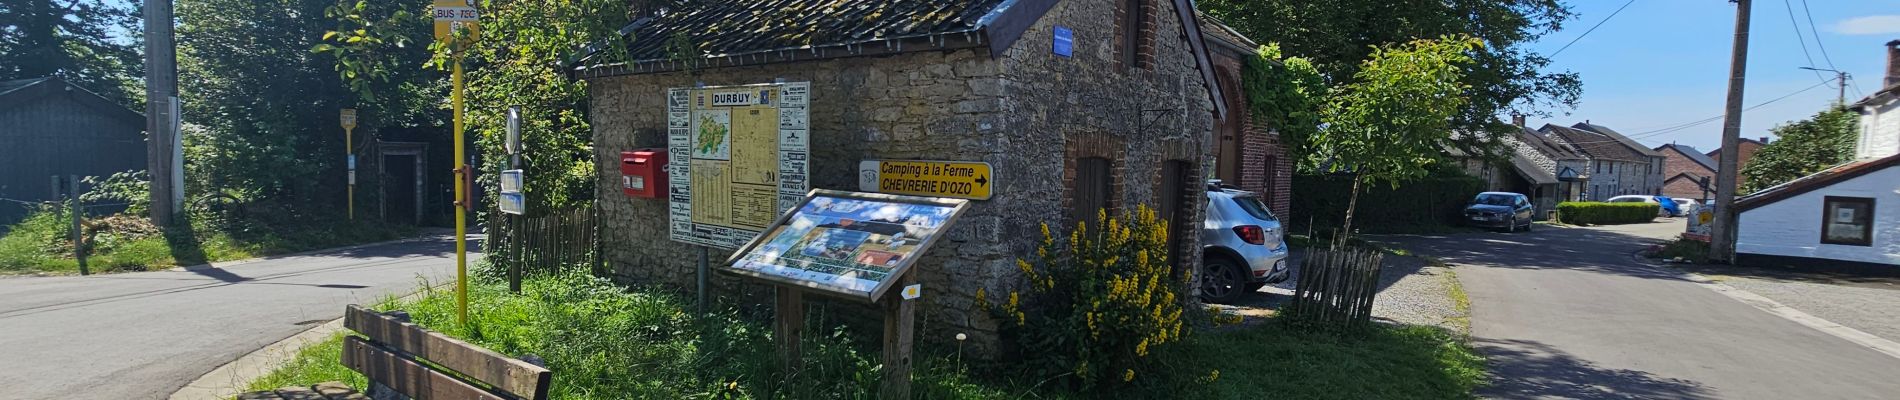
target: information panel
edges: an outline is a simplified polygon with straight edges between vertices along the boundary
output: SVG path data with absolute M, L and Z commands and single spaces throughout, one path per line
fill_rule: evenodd
M 723 248 L 737 248 L 754 238 L 786 210 L 801 201 L 807 190 L 809 82 L 735 86 L 668 89 L 669 198 L 670 237 L 676 241 Z
M 879 298 L 926 251 L 942 236 L 967 204 L 966 200 L 815 190 L 796 210 L 778 220 L 765 235 L 749 243 L 722 267 L 730 272 L 871 301 Z

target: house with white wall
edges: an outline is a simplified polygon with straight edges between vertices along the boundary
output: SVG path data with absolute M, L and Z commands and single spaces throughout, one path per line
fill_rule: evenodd
M 1884 88 L 1849 107 L 1862 115 L 1855 160 L 1739 199 L 1736 204 L 1739 214 L 1736 262 L 1741 264 L 1806 269 L 1855 270 L 1881 274 L 1900 275 L 1900 110 L 1900 44 L 1900 40 L 1888 42 L 1889 64 Z

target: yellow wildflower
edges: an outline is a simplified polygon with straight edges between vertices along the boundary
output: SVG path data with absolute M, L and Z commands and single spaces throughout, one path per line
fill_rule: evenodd
M 1133 380 L 1135 375 L 1134 371 L 1131 369 L 1126 369 L 1123 378 L 1123 382 L 1128 382 Z

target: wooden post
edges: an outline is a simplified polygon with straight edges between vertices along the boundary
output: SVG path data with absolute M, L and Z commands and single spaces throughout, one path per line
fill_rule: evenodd
M 901 289 L 912 284 L 914 279 L 906 275 L 894 286 L 899 290 L 891 290 L 886 294 L 885 303 L 883 354 L 883 377 L 879 399 L 911 399 L 910 391 L 912 362 L 912 349 L 914 344 L 915 312 L 915 300 L 903 298 Z
M 801 339 L 805 323 L 803 295 L 802 290 L 792 286 L 779 285 L 775 287 L 777 301 L 775 307 L 775 339 L 781 363 L 781 371 L 788 376 L 794 374 L 802 358 Z
M 74 254 L 81 276 L 89 275 L 89 268 L 84 248 L 82 227 L 83 211 L 80 198 L 81 194 L 80 180 L 77 175 L 70 175 L 67 179 L 70 204 L 71 220 L 71 238 L 74 249 Z

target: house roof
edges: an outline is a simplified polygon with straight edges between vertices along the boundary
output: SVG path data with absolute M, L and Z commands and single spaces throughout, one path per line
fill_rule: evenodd
M 621 29 L 621 33 L 632 38 L 627 45 L 627 61 L 589 65 L 601 48 L 591 47 L 573 65 L 576 76 L 597 77 L 680 70 L 684 67 L 711 68 L 938 50 L 987 48 L 992 56 L 1002 54 L 1059 0 L 711 0 L 681 3 L 678 8 L 638 19 Z M 1222 99 L 1191 0 L 1171 0 L 1211 99 Z M 670 54 L 680 36 L 695 46 L 691 55 L 678 56 Z M 1225 102 L 1213 101 L 1216 116 L 1226 115 Z
M 1545 170 L 1521 153 L 1513 152 L 1511 159 L 1511 164 L 1522 176 L 1536 184 L 1555 184 L 1559 183 L 1558 178 L 1550 171 Z
M 1256 42 L 1246 37 L 1231 27 L 1211 15 L 1196 11 L 1196 15 L 1204 29 L 1204 36 L 1214 39 L 1213 43 L 1229 49 L 1247 54 L 1256 54 L 1260 45 Z
M 1569 127 L 1548 124 L 1539 129 L 1559 139 L 1582 154 L 1592 159 L 1627 161 L 1637 162 L 1646 160 L 1645 155 L 1637 152 L 1615 139 L 1602 134 Z
M 1612 129 L 1605 126 L 1586 123 L 1577 123 L 1571 127 L 1603 135 L 1615 140 L 1620 144 L 1644 156 L 1653 157 L 1663 157 L 1661 154 Z
M 1767 145 L 1767 143 L 1753 138 L 1739 138 L 1738 144 L 1738 148 L 1740 148 L 1744 145 L 1752 144 L 1758 147 Z M 1722 149 L 1719 148 L 1703 153 L 1705 156 L 1710 157 L 1713 161 L 1713 157 L 1718 157 L 1721 150 Z
M 142 114 L 57 76 L 47 77 L 6 81 L 0 82 L 0 110 L 9 109 L 18 105 L 41 100 L 49 96 L 67 94 L 74 100 L 110 117 L 130 121 L 142 121 L 146 118 Z
M 1585 159 L 1586 156 L 1564 145 L 1552 141 L 1541 132 L 1527 127 L 1521 127 L 1519 138 L 1522 142 L 1554 159 L 1561 160 L 1576 160 Z
M 1801 194 L 1824 188 L 1839 182 L 1900 165 L 1900 154 L 1879 159 L 1854 161 L 1835 166 L 1817 173 L 1759 191 L 1736 200 L 1737 211 L 1746 211 L 1780 201 Z
M 1668 149 L 1681 154 L 1686 158 L 1712 171 L 1716 170 L 1717 165 L 1713 159 L 1708 155 L 1691 146 L 1671 143 L 1659 146 L 1655 149 L 1660 152 Z

